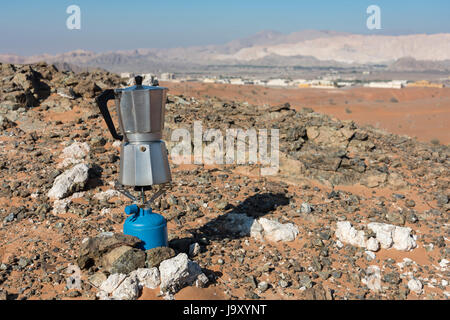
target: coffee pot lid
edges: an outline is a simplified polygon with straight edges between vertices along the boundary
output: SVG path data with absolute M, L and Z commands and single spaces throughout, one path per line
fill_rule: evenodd
M 153 86 L 148 86 L 142 85 L 143 77 L 141 76 L 137 76 L 134 78 L 135 80 L 136 85 L 125 88 L 115 89 L 115 92 L 130 92 L 134 91 L 151 90 L 165 90 L 169 89 L 165 87 L 161 87 L 157 85 Z

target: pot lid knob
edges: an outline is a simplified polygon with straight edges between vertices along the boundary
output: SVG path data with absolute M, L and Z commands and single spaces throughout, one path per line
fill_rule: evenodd
M 135 82 L 136 86 L 142 86 L 143 78 L 142 76 L 137 76 L 133 79 L 135 79 Z

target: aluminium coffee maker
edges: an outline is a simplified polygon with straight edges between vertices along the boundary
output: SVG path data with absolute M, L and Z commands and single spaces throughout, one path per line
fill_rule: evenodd
M 134 235 L 141 239 L 145 250 L 161 246 L 167 246 L 167 222 L 161 215 L 152 212 L 150 205 L 157 197 L 163 194 L 170 184 L 171 176 L 168 160 L 168 153 L 165 143 L 161 140 L 164 126 L 164 119 L 167 88 L 156 86 L 142 86 L 142 76 L 135 76 L 135 85 L 127 88 L 105 90 L 96 100 L 98 106 L 112 136 L 116 139 L 122 141 L 120 157 L 120 172 L 115 188 L 134 202 L 125 208 L 125 213 L 129 215 L 124 224 L 124 234 Z M 107 101 L 115 99 L 116 108 L 121 135 L 117 132 L 107 107 Z M 154 188 L 160 187 L 147 202 L 145 192 Z M 133 196 L 125 187 L 131 187 L 140 193 L 139 197 Z

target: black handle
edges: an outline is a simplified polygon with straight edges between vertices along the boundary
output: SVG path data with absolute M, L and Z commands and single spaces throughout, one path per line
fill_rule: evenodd
M 109 111 L 107 107 L 107 102 L 112 99 L 116 99 L 115 98 L 114 90 L 110 89 L 108 89 L 101 93 L 96 99 L 97 104 L 105 121 L 110 132 L 113 137 L 117 140 L 122 140 L 124 136 L 117 134 L 115 127 L 110 115 Z

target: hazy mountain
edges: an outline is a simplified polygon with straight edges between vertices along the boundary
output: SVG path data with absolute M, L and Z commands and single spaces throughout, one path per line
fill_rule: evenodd
M 450 34 L 436 34 L 428 35 L 424 34 L 397 36 L 365 35 L 360 35 L 352 34 L 350 35 L 338 35 L 330 37 L 324 37 L 312 39 L 291 43 L 284 43 L 273 45 L 258 45 L 244 48 L 233 54 L 218 55 L 214 58 L 221 60 L 238 60 L 249 61 L 262 58 L 271 54 L 276 54 L 282 56 L 312 56 L 320 60 L 334 60 L 339 62 L 354 63 L 383 63 L 405 57 L 411 57 L 418 60 L 436 60 L 440 61 L 450 59 Z
M 363 35 L 329 31 L 305 30 L 288 34 L 269 30 L 260 32 L 247 38 L 239 39 L 220 45 L 214 45 L 164 49 L 140 49 L 124 51 L 115 51 L 100 53 L 82 50 L 53 55 L 46 54 L 27 57 L 22 57 L 11 54 L 0 55 L 0 61 L 14 63 L 30 63 L 41 61 L 52 63 L 58 62 L 81 67 L 98 67 L 117 72 L 127 71 L 140 72 L 163 70 L 169 71 L 202 69 L 206 66 L 236 65 L 322 67 L 347 67 L 364 64 L 387 64 L 393 70 L 441 70 L 441 66 L 448 66 L 446 60 L 450 60 L 450 34 L 422 34 L 393 36 L 381 35 Z
M 450 60 L 438 61 L 431 61 L 417 60 L 413 58 L 409 57 L 404 57 L 406 58 L 401 58 L 389 65 L 388 69 L 392 71 L 399 71 L 403 72 L 407 71 L 409 72 L 413 71 L 418 72 L 432 71 L 437 72 L 450 72 Z
M 232 41 L 221 46 L 216 46 L 217 53 L 234 53 L 245 48 L 257 46 L 271 46 L 285 43 L 296 43 L 308 40 L 333 37 L 340 35 L 348 35 L 348 34 L 339 32 L 331 31 L 308 30 L 304 30 L 292 33 L 287 35 L 273 30 L 266 30 L 249 37 Z

